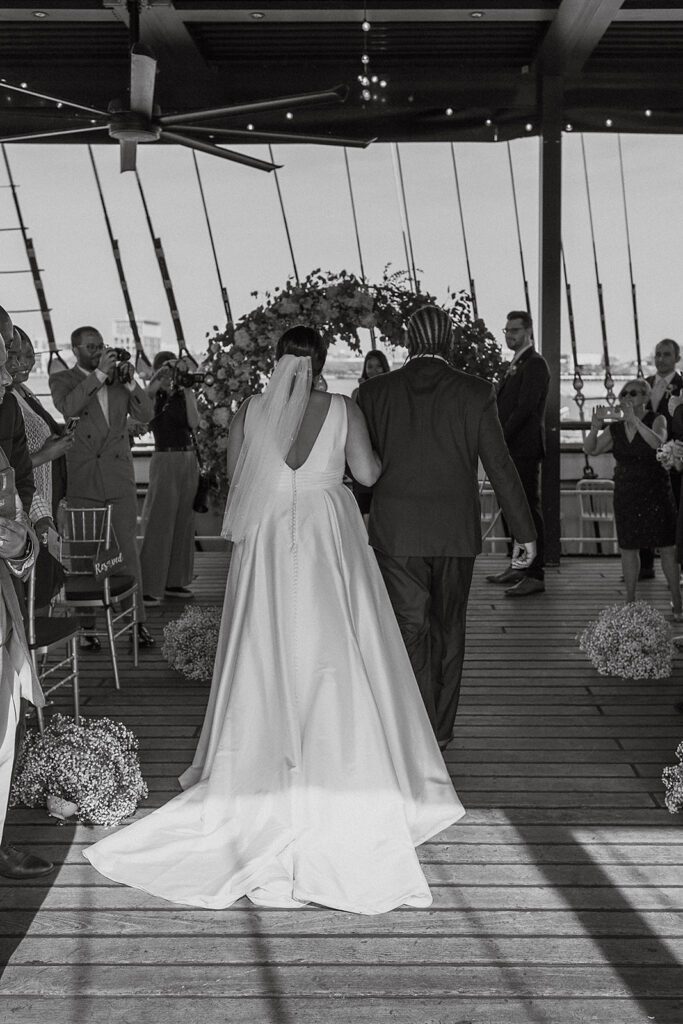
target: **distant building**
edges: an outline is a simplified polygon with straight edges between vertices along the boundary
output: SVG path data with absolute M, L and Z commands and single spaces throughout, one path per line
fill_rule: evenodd
M 151 363 L 155 356 L 161 349 L 161 324 L 157 321 L 143 319 L 136 321 L 137 328 L 144 351 Z M 113 326 L 113 346 L 127 349 L 134 357 L 135 353 L 135 343 L 129 319 L 114 319 Z

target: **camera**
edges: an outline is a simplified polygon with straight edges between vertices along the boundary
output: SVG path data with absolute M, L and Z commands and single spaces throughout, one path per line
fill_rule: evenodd
M 131 355 L 127 350 L 119 347 L 114 347 L 110 350 L 116 354 L 116 363 L 113 370 L 113 376 L 110 383 L 126 383 L 133 379 L 133 369 L 130 363 Z
M 213 374 L 197 371 L 192 371 L 187 369 L 176 361 L 172 368 L 172 379 L 171 383 L 173 388 L 192 388 L 201 385 L 211 386 L 215 382 Z

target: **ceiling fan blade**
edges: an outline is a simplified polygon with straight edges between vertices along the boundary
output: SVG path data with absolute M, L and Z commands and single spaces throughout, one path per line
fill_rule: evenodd
M 365 148 L 378 140 L 374 138 L 361 140 L 338 137 L 302 134 L 252 131 L 227 129 L 189 124 L 184 126 L 184 131 L 228 137 L 238 141 L 259 140 L 269 142 L 293 143 L 297 142 L 302 143 L 338 146 L 354 148 Z
M 0 137 L 0 143 L 11 142 L 36 140 L 60 136 L 106 130 L 108 126 L 106 125 L 89 125 L 78 128 L 38 132 Z
M 330 90 L 280 98 L 206 110 L 167 115 L 160 118 L 162 125 L 171 125 L 189 123 L 194 121 L 245 114 L 251 114 L 273 110 L 298 108 L 311 105 L 335 102 L 344 102 L 348 95 L 348 88 L 343 85 Z
M 131 50 L 131 66 L 130 109 L 150 119 L 153 113 L 154 96 L 157 62 L 151 53 L 141 44 L 136 44 Z
M 231 150 L 223 149 L 217 146 L 180 134 L 163 129 L 161 136 L 162 141 L 176 143 L 257 169 L 270 172 L 278 169 L 282 166 L 254 158 Z
M 19 87 L 4 82 L 0 82 L 0 88 L 31 96 L 67 106 L 92 114 L 107 118 L 107 113 L 101 110 L 76 103 L 56 97 L 40 93 L 32 90 Z
M 133 171 L 136 169 L 136 160 L 137 142 L 131 141 L 122 141 L 120 144 L 120 172 Z

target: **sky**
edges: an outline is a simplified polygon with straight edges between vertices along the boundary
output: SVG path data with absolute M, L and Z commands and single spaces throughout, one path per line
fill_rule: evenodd
M 68 349 L 70 332 L 80 324 L 93 324 L 111 342 L 114 322 L 125 311 L 88 155 L 85 145 L 8 145 L 7 151 L 29 235 L 34 241 L 59 346 Z M 680 296 L 683 279 L 683 136 L 621 135 L 627 204 L 643 353 L 650 353 L 659 339 L 668 336 L 683 342 Z M 236 320 L 259 303 L 252 295 L 284 285 L 293 271 L 273 176 L 202 154 L 197 154 L 221 270 Z M 225 318 L 191 153 L 182 147 L 148 145 L 138 148 L 138 167 L 156 233 L 162 240 L 189 349 L 200 353 L 214 325 L 224 326 Z M 481 315 L 499 341 L 507 310 L 525 306 L 506 144 L 455 144 L 468 247 Z M 330 147 L 282 146 L 275 149 L 296 262 L 301 277 L 315 269 L 360 272 L 342 149 Z M 445 300 L 448 290 L 468 287 L 450 148 L 448 144 L 423 143 L 400 145 L 414 255 L 424 289 Z M 598 264 L 604 291 L 609 348 L 614 359 L 627 360 L 636 355 L 617 138 L 613 133 L 585 135 Z M 161 321 L 163 345 L 173 347 L 175 337 L 134 175 L 119 173 L 117 147 L 97 146 L 94 151 L 115 236 L 119 241 L 136 317 Z M 367 279 L 378 282 L 387 263 L 394 270 L 406 267 L 391 147 L 379 144 L 348 152 Z M 602 348 L 580 136 L 564 133 L 563 234 L 581 359 Z M 511 143 L 523 249 L 534 315 L 537 311 L 539 139 L 529 138 Z M 30 274 L 2 274 L 0 304 L 15 310 L 36 306 Z M 23 269 L 28 265 L 18 232 L 3 232 L 0 271 Z M 0 188 L 0 229 L 17 225 L 9 188 Z M 13 316 L 38 342 L 44 332 L 37 313 Z M 566 308 L 563 317 L 563 352 L 570 353 Z M 242 150 L 267 159 L 267 149 L 253 145 Z M 8 182 L 0 162 L 0 185 Z

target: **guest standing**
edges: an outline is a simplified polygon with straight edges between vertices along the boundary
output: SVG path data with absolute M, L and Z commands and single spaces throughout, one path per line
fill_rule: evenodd
M 651 387 L 650 408 L 654 414 L 664 416 L 667 424 L 668 437 L 672 436 L 673 415 L 669 408 L 670 404 L 675 408 L 677 398 L 682 402 L 681 393 L 683 389 L 683 378 L 676 368 L 680 358 L 680 346 L 674 339 L 664 338 L 656 345 L 654 355 L 656 374 L 645 378 Z M 640 565 L 639 580 L 654 578 L 654 550 L 646 548 L 640 551 Z M 670 479 L 676 505 L 680 503 L 681 473 L 673 467 L 670 471 Z
M 353 391 L 351 397 L 354 402 L 358 402 L 359 388 L 367 380 L 390 372 L 390 367 L 386 356 L 381 350 L 371 349 L 365 357 L 361 374 L 359 378 L 359 387 Z M 361 484 L 352 478 L 352 490 L 367 527 L 372 498 L 372 488 Z
M 15 325 L 12 342 L 8 350 L 6 368 L 12 379 L 12 391 L 16 398 L 23 418 L 27 441 L 27 445 L 33 468 L 35 491 L 30 510 L 30 516 L 37 534 L 43 540 L 49 526 L 54 528 L 56 507 L 66 491 L 66 472 L 64 456 L 73 445 L 74 439 L 72 432 L 64 433 L 64 427 L 56 422 L 29 388 L 26 383 L 35 365 L 35 355 L 32 343 L 25 331 Z
M 584 451 L 590 456 L 612 451 L 616 462 L 614 478 L 614 510 L 617 535 L 621 556 L 627 603 L 635 601 L 640 565 L 639 549 L 658 548 L 664 573 L 668 583 L 674 617 L 678 621 L 683 620 L 683 612 L 676 547 L 677 511 L 668 471 L 657 461 L 656 450 L 667 438 L 667 425 L 664 415 L 656 415 L 648 405 L 652 390 L 646 380 L 634 379 L 624 385 L 618 398 L 623 418 L 616 422 L 605 423 L 612 411 L 606 406 L 594 407 L 590 430 L 584 443 Z
M 523 570 L 512 569 L 512 565 L 500 574 L 486 577 L 490 583 L 509 585 L 504 594 L 510 597 L 520 597 L 544 591 L 544 526 L 541 504 L 541 468 L 545 453 L 545 410 L 550 378 L 548 366 L 544 358 L 534 349 L 532 320 L 528 312 L 513 310 L 508 315 L 503 333 L 508 347 L 514 355 L 497 390 L 498 412 L 506 443 L 525 492 L 537 534 L 537 553 L 532 563 Z M 503 516 L 506 532 L 510 530 Z
M 155 451 L 151 459 L 149 485 L 142 514 L 144 536 L 141 557 L 144 602 L 149 605 L 160 604 L 162 597 L 190 598 L 194 596 L 187 586 L 193 578 L 194 556 L 194 518 L 193 503 L 198 484 L 199 470 L 191 434 L 199 420 L 195 396 L 191 388 L 181 386 L 182 374 L 189 369 L 185 361 L 174 356 L 173 352 L 159 352 L 154 359 L 152 375 L 146 393 L 154 402 L 154 415 L 150 422 L 155 442 Z
M 137 541 L 137 497 L 133 461 L 126 427 L 128 414 L 140 422 L 148 422 L 153 412 L 152 401 L 134 379 L 132 365 L 117 370 L 116 352 L 105 348 L 101 333 L 89 325 L 75 329 L 70 338 L 77 362 L 73 368 L 53 375 L 49 382 L 54 404 L 65 417 L 80 417 L 75 433 L 75 443 L 67 455 L 67 502 L 76 507 L 97 507 L 111 504 L 113 529 L 128 572 L 138 580 L 140 597 L 143 593 Z M 140 601 L 138 607 L 138 635 L 141 646 L 153 646 L 154 640 L 144 625 L 144 603 Z

